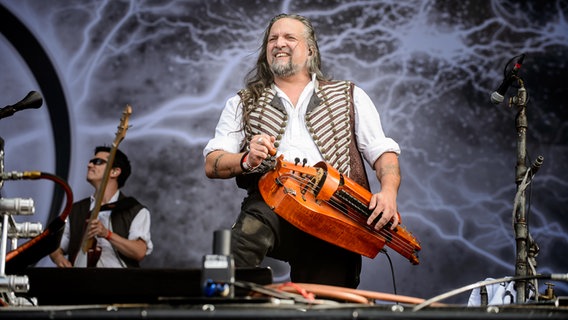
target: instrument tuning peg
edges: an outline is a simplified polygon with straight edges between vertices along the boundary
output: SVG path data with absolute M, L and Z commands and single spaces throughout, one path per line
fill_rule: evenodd
M 296 157 L 294 161 L 295 161 L 295 165 L 298 165 L 300 162 L 300 158 Z
M 307 158 L 304 158 L 302 162 L 303 164 L 304 167 L 307 163 Z

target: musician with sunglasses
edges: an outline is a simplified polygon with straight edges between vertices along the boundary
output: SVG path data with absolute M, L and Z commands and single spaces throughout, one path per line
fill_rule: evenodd
M 150 230 L 151 220 L 149 210 L 132 197 L 128 197 L 120 190 L 124 185 L 131 172 L 131 166 L 128 157 L 117 148 L 112 167 L 109 173 L 107 185 L 102 198 L 100 210 L 97 219 L 89 219 L 91 212 L 95 206 L 95 195 L 91 196 L 74 203 L 72 210 L 66 222 L 64 231 L 59 248 L 49 255 L 57 267 L 87 267 L 87 256 L 83 249 L 84 239 L 92 238 L 96 239 L 96 244 L 100 249 L 100 257 L 96 262 L 96 267 L 115 268 L 138 267 L 140 262 L 153 251 Z M 86 180 L 97 190 L 102 183 L 111 150 L 108 146 L 97 146 L 94 152 L 94 157 L 88 162 Z
M 385 136 L 376 107 L 364 91 L 349 81 L 332 80 L 323 75 L 321 68 L 321 58 L 314 30 L 310 21 L 300 15 L 282 14 L 273 18 L 266 29 L 256 65 L 247 75 L 246 88 L 228 100 L 217 125 L 214 138 L 210 140 L 204 150 L 206 176 L 215 179 L 236 178 L 238 186 L 247 190 L 248 194 L 242 203 L 241 212 L 232 229 L 231 251 L 237 267 L 259 266 L 266 256 L 289 262 L 291 281 L 333 285 L 356 288 L 359 283 L 362 260 L 360 255 L 311 236 L 294 227 L 278 215 L 266 204 L 259 191 L 258 182 L 268 165 L 265 159 L 273 154 L 283 155 L 285 160 L 292 162 L 298 159 L 309 167 L 323 160 L 362 186 L 369 189 L 364 166 L 364 160 L 373 168 L 382 190 L 372 195 L 369 205 L 372 212 L 365 223 L 377 230 L 384 228 L 395 229 L 398 223 L 396 200 L 401 179 L 398 158 L 401 149 L 395 141 Z

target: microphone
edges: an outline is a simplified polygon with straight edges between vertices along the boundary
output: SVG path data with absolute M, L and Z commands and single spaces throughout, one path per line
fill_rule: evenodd
M 13 105 L 10 105 L 0 109 L 0 119 L 11 116 L 16 112 L 21 110 L 34 108 L 36 109 L 41 107 L 43 100 L 41 94 L 35 91 L 30 91 L 25 98 Z
M 521 54 L 514 66 L 509 72 L 505 74 L 505 78 L 499 87 L 491 95 L 491 102 L 494 104 L 499 104 L 504 101 L 504 96 L 512 83 L 515 79 L 519 69 L 521 68 L 525 55 L 526 54 Z

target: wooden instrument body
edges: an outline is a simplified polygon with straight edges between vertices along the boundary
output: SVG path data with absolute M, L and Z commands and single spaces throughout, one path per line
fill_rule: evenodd
M 260 191 L 266 203 L 280 216 L 301 230 L 328 242 L 373 259 L 379 253 L 385 244 L 407 258 L 414 264 L 419 264 L 417 253 L 421 248 L 415 238 L 400 225 L 392 231 L 387 228 L 376 230 L 366 223 L 370 211 L 368 207 L 372 194 L 367 190 L 348 178 L 340 174 L 337 170 L 322 161 L 313 167 L 299 166 L 283 160 L 281 155 L 274 169 L 268 172 L 260 179 L 259 184 Z

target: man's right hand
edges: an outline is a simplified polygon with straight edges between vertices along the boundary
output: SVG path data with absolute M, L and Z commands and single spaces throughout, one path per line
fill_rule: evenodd
M 62 268 L 68 268 L 73 267 L 72 263 L 67 259 L 65 257 L 63 253 L 61 248 L 58 248 L 57 250 L 50 254 L 50 257 L 52 261 L 57 267 Z
M 254 168 L 258 166 L 267 158 L 276 154 L 276 150 L 274 147 L 275 137 L 266 135 L 267 134 L 262 134 L 253 136 L 250 142 L 249 147 L 249 155 L 248 153 L 249 165 Z

